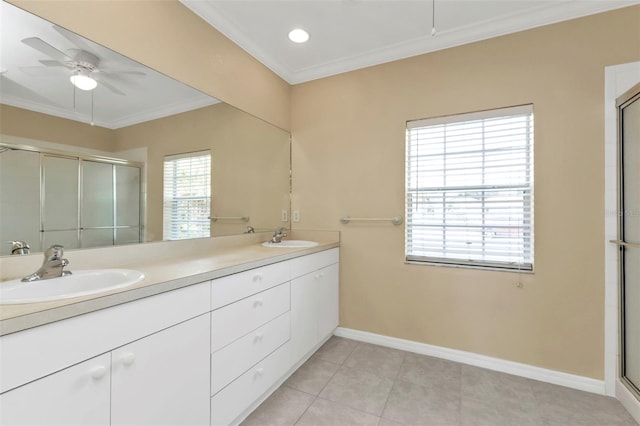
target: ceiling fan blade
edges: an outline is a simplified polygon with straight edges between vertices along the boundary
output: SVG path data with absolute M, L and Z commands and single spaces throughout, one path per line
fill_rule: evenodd
M 76 47 L 83 50 L 87 51 L 91 53 L 93 49 L 84 39 L 76 34 L 57 25 L 53 25 L 53 29 L 56 31 L 72 43 Z
M 19 99 L 28 99 L 39 103 L 56 106 L 57 107 L 62 108 L 62 106 L 53 100 L 43 96 L 28 88 L 16 82 L 2 74 L 1 73 L 0 78 L 3 94 L 8 94 Z
M 60 62 L 71 61 L 71 59 L 65 54 L 44 41 L 37 37 L 30 37 L 22 40 L 22 42 L 48 56 Z
M 107 82 L 103 79 L 99 79 L 101 80 L 98 80 L 100 85 L 102 85 L 108 89 L 112 92 L 118 95 L 125 96 L 126 96 L 126 94 L 113 85 Z
M 37 77 L 54 76 L 58 75 L 56 70 L 50 69 L 49 67 L 33 66 L 29 66 L 25 67 L 19 67 L 20 71 L 21 71 L 28 75 Z
M 53 60 L 39 60 L 39 62 L 47 67 L 67 67 L 67 65 L 61 62 Z
M 147 74 L 145 73 L 140 71 L 126 70 L 107 68 L 101 68 L 97 70 L 96 71 L 96 72 L 100 72 L 101 74 L 110 75 L 125 74 L 134 75 L 144 76 Z

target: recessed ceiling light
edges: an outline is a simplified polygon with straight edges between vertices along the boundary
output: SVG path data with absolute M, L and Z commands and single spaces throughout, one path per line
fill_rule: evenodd
M 295 29 L 291 31 L 290 31 L 288 35 L 289 39 L 294 42 L 297 43 L 302 43 L 306 42 L 309 38 L 309 35 L 305 30 L 301 29 Z

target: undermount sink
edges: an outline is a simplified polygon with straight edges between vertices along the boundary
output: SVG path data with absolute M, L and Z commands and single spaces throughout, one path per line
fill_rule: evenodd
M 268 241 L 261 244 L 266 247 L 279 248 L 297 248 L 314 247 L 320 244 L 318 242 L 303 240 L 283 240 L 279 243 L 273 243 Z
M 50 301 L 89 295 L 126 287 L 134 284 L 144 279 L 144 274 L 140 271 L 124 269 L 104 269 L 100 270 L 86 270 L 72 271 L 72 275 L 29 282 L 23 282 L 19 279 L 7 281 L 0 283 L 0 304 L 17 304 Z

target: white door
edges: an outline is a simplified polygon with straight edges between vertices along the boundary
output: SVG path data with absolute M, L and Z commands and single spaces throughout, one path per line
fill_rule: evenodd
M 621 374 L 623 382 L 640 397 L 640 84 L 621 97 L 618 101 L 620 167 L 619 229 L 621 254 L 620 258 L 621 295 Z
M 210 346 L 209 315 L 205 314 L 132 343 L 112 352 L 112 402 L 111 425 L 209 425 L 210 365 Z
M 62 425 L 66 426 L 75 425 L 109 425 L 110 354 L 104 354 L 45 377 L 0 395 L 0 422 L 3 426 L 24 425 Z

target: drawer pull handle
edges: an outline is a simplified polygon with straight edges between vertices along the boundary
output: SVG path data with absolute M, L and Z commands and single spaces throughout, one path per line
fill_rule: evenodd
M 132 365 L 134 362 L 136 357 L 134 353 L 124 353 L 120 358 L 121 362 L 126 366 Z
M 106 368 L 103 366 L 96 366 L 98 367 L 94 367 L 91 371 L 91 375 L 93 379 L 98 380 L 102 378 L 106 375 Z
M 263 306 L 263 299 L 256 299 L 253 304 L 254 308 L 261 307 L 259 306 Z
M 254 342 L 257 342 L 255 343 L 262 341 L 264 337 L 263 333 L 257 333 L 254 338 Z
M 258 273 L 254 275 L 253 280 L 255 282 L 262 281 L 263 277 L 263 275 L 262 273 Z
M 260 377 L 263 376 L 264 370 L 263 368 L 257 368 L 255 374 L 256 372 L 256 377 Z

